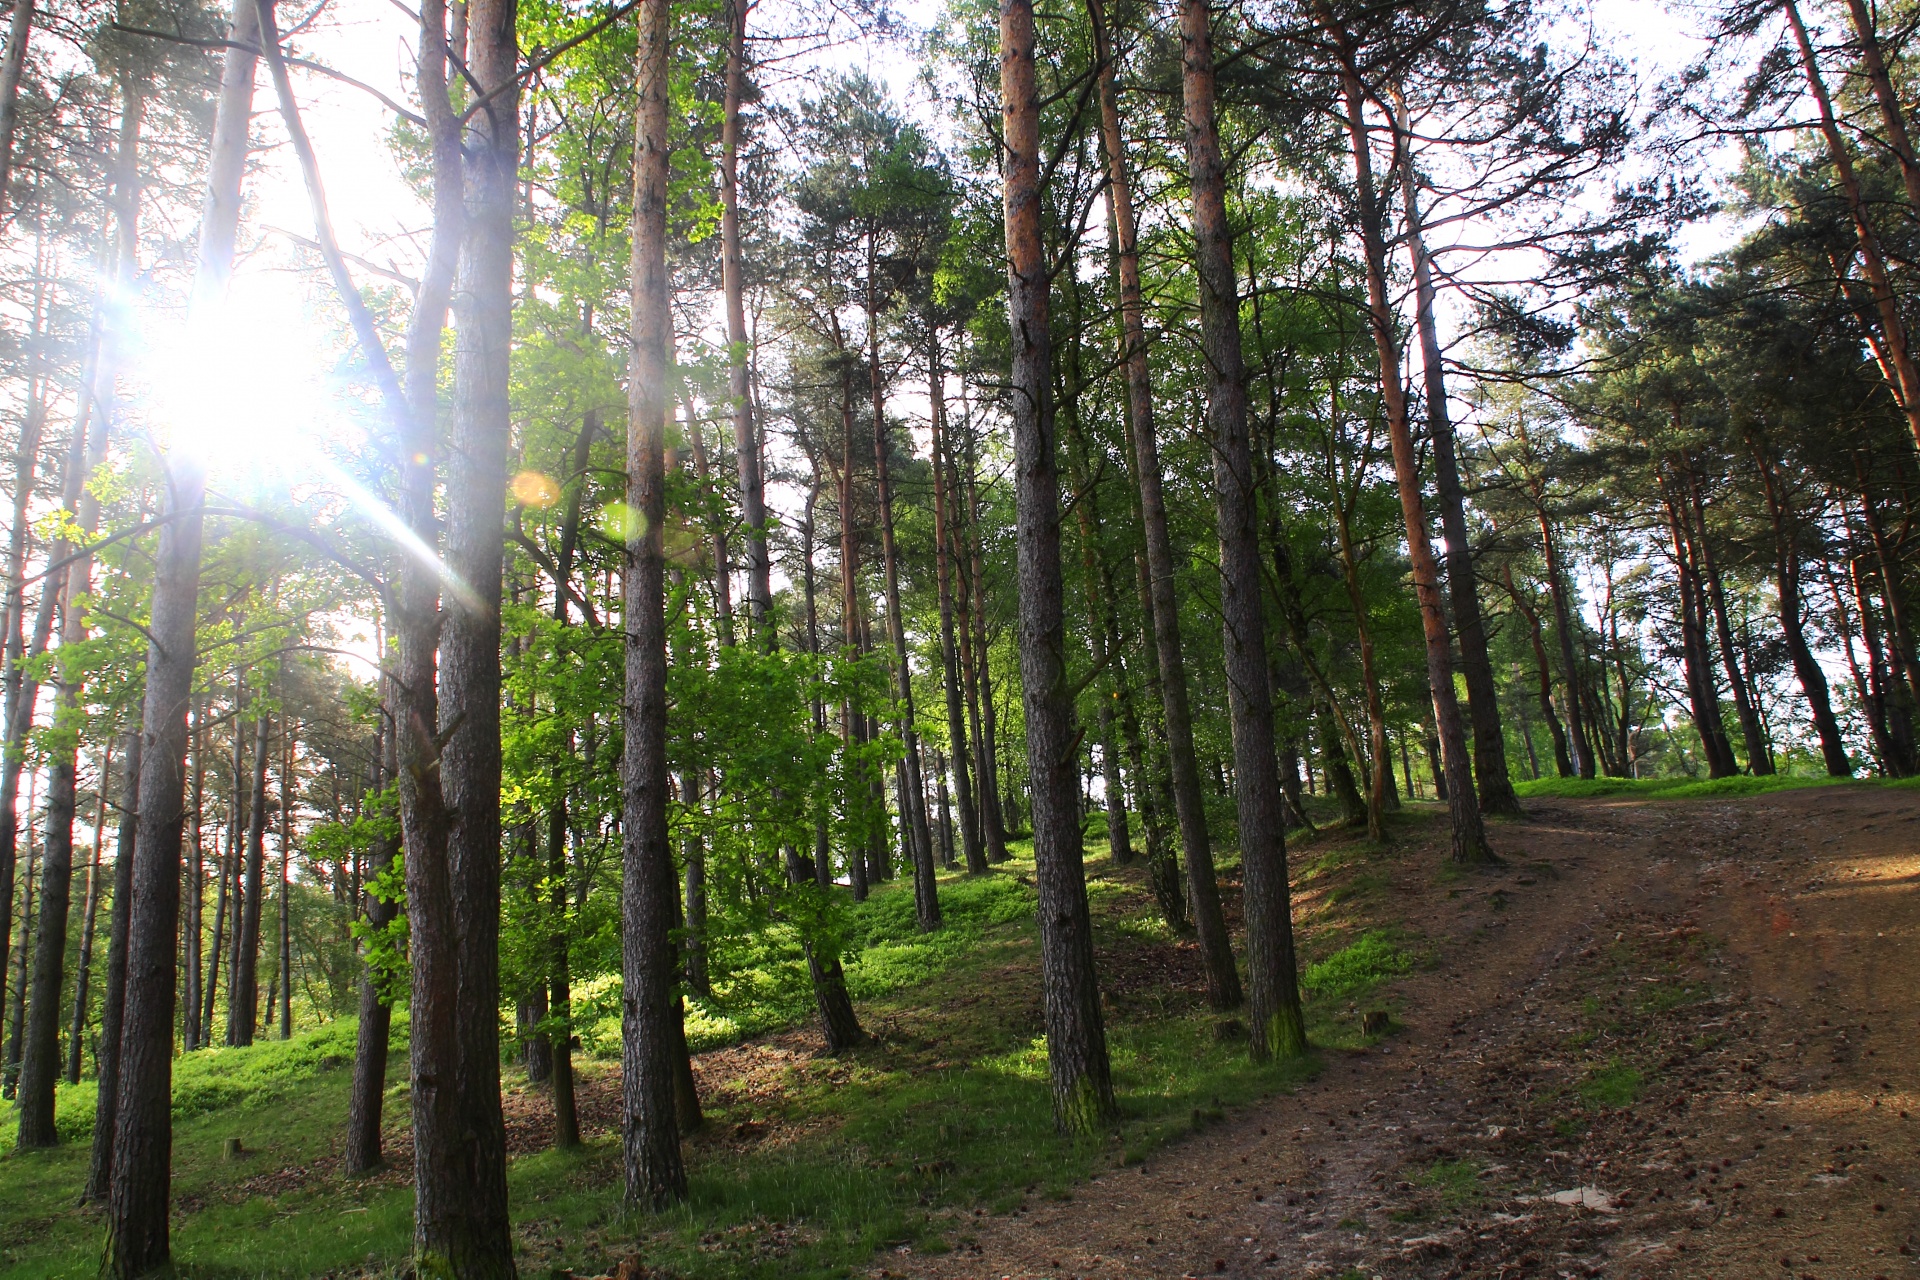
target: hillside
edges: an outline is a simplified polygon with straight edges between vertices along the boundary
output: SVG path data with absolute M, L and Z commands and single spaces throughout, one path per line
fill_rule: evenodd
M 591 1061 L 582 1072 L 583 1151 L 549 1152 L 547 1097 L 510 1069 L 507 1102 L 515 1221 L 523 1276 L 606 1274 L 635 1254 L 660 1276 L 942 1275 L 1754 1275 L 1790 1256 L 1797 1276 L 1888 1273 L 1920 1221 L 1906 1119 L 1917 1080 L 1894 1030 L 1913 1024 L 1912 883 L 1920 868 L 1920 793 L 1859 786 L 1674 801 L 1642 796 L 1531 799 L 1529 821 L 1495 828 L 1506 866 L 1472 874 L 1442 870 L 1440 815 L 1419 809 L 1397 816 L 1385 849 L 1336 831 L 1292 843 L 1296 898 L 1317 1055 L 1267 1072 L 1248 1067 L 1235 1022 L 1208 1014 L 1196 951 L 1159 927 L 1139 872 L 1094 863 L 1093 898 L 1115 1067 L 1128 1117 L 1105 1141 L 1074 1145 L 1050 1136 L 1028 862 L 941 883 L 949 924 L 937 943 L 913 934 L 908 885 L 887 886 L 861 912 L 875 958 L 851 975 L 874 1044 L 832 1059 L 804 1024 L 705 1049 L 696 1059 L 707 1123 L 690 1141 L 692 1202 L 659 1220 L 619 1213 L 617 1068 Z M 397 1275 L 410 1239 L 404 1084 L 389 1090 L 390 1171 L 359 1182 L 342 1178 L 337 1159 L 354 1028 L 343 1022 L 283 1043 L 190 1055 L 176 1076 L 176 1254 L 186 1276 Z M 75 1144 L 0 1157 L 0 1267 L 11 1277 L 91 1275 L 100 1251 L 100 1216 L 73 1207 L 87 1152 Z M 1390 1034 L 1362 1036 L 1360 1013 L 1391 1010 Z M 63 1096 L 63 1120 L 92 1114 L 86 1087 Z M 246 1154 L 220 1158 L 230 1136 Z

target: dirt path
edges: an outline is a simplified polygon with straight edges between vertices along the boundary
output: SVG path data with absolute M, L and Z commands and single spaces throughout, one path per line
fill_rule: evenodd
M 1800 791 L 1726 801 L 1552 801 L 1531 805 L 1531 821 L 1497 830 L 1507 869 L 1437 880 L 1430 859 L 1397 861 L 1386 890 L 1404 925 L 1426 937 L 1438 963 L 1396 984 L 1403 1032 L 1362 1053 L 1333 1055 L 1314 1084 L 1214 1125 L 1142 1166 L 1104 1173 L 1063 1202 L 1031 1201 L 1008 1217 L 985 1219 L 954 1254 L 886 1257 L 869 1274 L 938 1277 L 1206 1276 L 1850 1278 L 1920 1276 L 1919 1064 L 1912 1046 L 1919 1024 L 1920 794 L 1860 787 Z

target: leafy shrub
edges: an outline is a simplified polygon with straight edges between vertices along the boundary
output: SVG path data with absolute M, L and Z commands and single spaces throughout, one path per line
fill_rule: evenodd
M 1330 999 L 1355 999 L 1389 978 L 1406 974 L 1414 968 L 1414 957 L 1401 948 L 1389 930 L 1367 930 L 1352 943 L 1307 968 L 1302 980 L 1305 987 L 1319 996 Z

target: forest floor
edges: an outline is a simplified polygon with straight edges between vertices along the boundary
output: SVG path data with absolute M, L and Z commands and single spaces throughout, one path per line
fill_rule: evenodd
M 1860 784 L 1734 797 L 1533 797 L 1526 818 L 1491 828 L 1505 865 L 1463 873 L 1445 865 L 1442 815 L 1410 805 L 1382 848 L 1340 829 L 1292 842 L 1295 901 L 1314 1057 L 1255 1069 L 1236 1023 L 1207 1011 L 1197 950 L 1159 926 L 1138 871 L 1090 861 L 1090 892 L 1122 1121 L 1103 1139 L 1068 1144 L 1050 1134 L 1028 860 L 940 885 L 949 923 L 934 943 L 913 931 L 908 887 L 889 885 L 856 913 L 866 957 L 849 970 L 873 1044 L 833 1059 L 805 1027 L 759 1034 L 696 1055 L 707 1125 L 687 1142 L 693 1199 L 674 1214 L 635 1219 L 619 1208 L 617 1066 L 582 1063 L 583 1150 L 551 1151 L 549 1096 L 511 1068 L 504 1079 L 517 1248 L 523 1276 L 732 1277 L 1406 1277 L 1859 1277 L 1920 1275 L 1920 1142 L 1920 1062 L 1910 1048 L 1920 1020 L 1920 791 Z M 186 1277 L 401 1276 L 411 1234 L 405 1080 L 388 1090 L 389 1171 L 347 1180 L 337 1157 L 354 1028 L 345 1020 L 281 1043 L 189 1055 L 176 1071 L 174 1252 Z M 0 1275 L 91 1276 L 100 1261 L 100 1216 L 74 1206 L 87 1146 L 82 1134 L 54 1152 L 0 1153 Z M 62 1095 L 62 1123 L 76 1128 L 92 1111 L 87 1085 Z M 1237 866 L 1222 872 L 1230 920 L 1238 926 Z M 1362 1014 L 1389 1011 L 1389 1034 L 1362 1035 Z M 223 1161 L 220 1141 L 234 1135 L 248 1154 Z
M 1394 986 L 1400 1032 L 1369 1049 L 1325 1054 L 1326 1070 L 1295 1094 L 1246 1108 L 1138 1166 L 1102 1173 L 1061 1203 L 1034 1202 L 977 1227 L 959 1252 L 896 1260 L 871 1274 L 953 1277 L 1179 1276 L 1855 1278 L 1920 1275 L 1920 1056 L 1913 1052 L 1920 1001 L 1920 793 L 1844 786 L 1723 800 L 1529 800 L 1527 819 L 1492 829 L 1506 867 L 1436 879 L 1431 856 L 1383 856 L 1374 911 L 1424 939 L 1436 963 Z

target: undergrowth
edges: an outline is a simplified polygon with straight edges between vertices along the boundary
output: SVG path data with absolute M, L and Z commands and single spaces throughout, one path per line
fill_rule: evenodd
M 1914 785 L 1916 780 L 1861 779 L 1779 774 L 1766 776 L 1738 775 L 1717 779 L 1692 779 L 1684 777 L 1634 779 L 1610 777 L 1584 778 L 1544 778 L 1515 783 L 1515 791 L 1522 797 L 1592 798 L 1623 795 L 1677 799 L 1741 796 L 1834 785 Z
M 891 1245 L 938 1252 L 972 1211 L 1008 1212 L 1028 1194 L 1062 1197 L 1097 1170 L 1147 1158 L 1167 1142 L 1311 1075 L 1313 1058 L 1259 1067 L 1199 997 L 1169 987 L 1166 999 L 1114 1003 L 1106 1029 L 1121 1117 L 1106 1133 L 1074 1142 L 1055 1137 L 1039 1004 L 1039 969 L 1030 850 L 986 877 L 941 880 L 942 929 L 920 934 L 909 883 L 892 882 L 850 912 L 848 980 L 873 1044 L 835 1059 L 796 1050 L 709 1089 L 706 1128 L 687 1143 L 691 1190 L 688 1204 L 659 1216 L 633 1216 L 622 1208 L 618 1130 L 592 1129 L 579 1151 L 518 1154 L 508 1169 L 521 1273 L 601 1274 L 635 1251 L 664 1273 L 688 1278 L 842 1276 Z M 411 1233 L 411 1185 L 403 1169 L 358 1182 L 343 1178 L 337 1162 L 357 1028 L 348 1019 L 281 1041 L 191 1054 L 175 1061 L 174 1252 L 182 1276 L 403 1275 Z M 95 1093 L 90 1082 L 60 1091 L 62 1147 L 0 1155 L 0 1274 L 25 1278 L 93 1274 L 99 1267 L 102 1223 L 97 1211 L 74 1207 L 86 1164 Z M 1313 924 L 1308 934 L 1346 942 L 1303 972 L 1311 1038 L 1321 1047 L 1352 1048 L 1361 1043 L 1345 1004 L 1415 966 L 1399 935 L 1345 915 Z M 689 1030 L 699 1046 L 721 1046 L 807 1022 L 813 1013 L 806 979 L 776 939 L 739 979 L 690 1009 Z M 1090 890 L 1100 946 L 1173 945 L 1137 872 L 1116 874 L 1096 860 Z M 389 1142 L 405 1143 L 405 1016 L 397 1019 L 387 1102 Z M 582 1096 L 612 1087 L 603 1027 L 583 1035 Z M 507 1067 L 509 1091 L 533 1093 L 516 1067 Z M 241 1139 L 239 1159 L 222 1156 L 226 1139 Z

